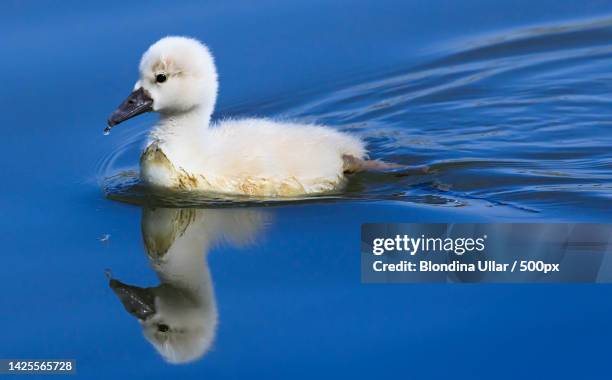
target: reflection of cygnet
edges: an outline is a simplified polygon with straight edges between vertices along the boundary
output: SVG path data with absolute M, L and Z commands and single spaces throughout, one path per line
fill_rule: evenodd
M 237 244 L 244 244 L 252 241 L 264 222 L 264 214 L 251 210 L 220 210 L 168 209 L 144 209 L 142 223 L 143 238 L 149 259 L 161 282 L 157 287 L 142 288 L 125 284 L 115 279 L 110 279 L 110 286 L 119 298 L 128 312 L 139 319 L 145 337 L 169 363 L 187 363 L 200 358 L 211 346 L 215 336 L 218 317 L 211 276 L 205 257 L 212 243 L 225 239 Z

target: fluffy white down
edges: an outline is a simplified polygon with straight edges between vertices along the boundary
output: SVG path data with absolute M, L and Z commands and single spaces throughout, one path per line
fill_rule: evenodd
M 210 119 L 216 99 L 217 87 L 217 76 L 212 56 L 207 48 L 197 40 L 181 37 L 166 37 L 150 47 L 143 57 L 140 68 L 141 76 L 135 87 L 143 87 L 152 97 L 154 110 L 160 113 L 160 120 L 151 131 L 146 149 L 141 160 L 141 177 L 146 182 L 158 186 L 260 196 L 285 196 L 335 191 L 344 185 L 343 155 L 348 155 L 361 159 L 366 156 L 365 144 L 357 137 L 322 126 L 301 124 L 263 119 L 224 120 L 211 125 Z M 155 77 L 160 71 L 168 75 L 167 83 L 155 83 Z

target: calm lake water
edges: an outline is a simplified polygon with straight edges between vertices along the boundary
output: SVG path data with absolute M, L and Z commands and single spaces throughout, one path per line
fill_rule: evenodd
M 104 3 L 86 6 L 80 2 L 7 2 L 0 17 L 2 85 L 0 89 L 2 172 L 1 220 L 4 264 L 0 270 L 0 320 L 5 328 L 0 341 L 0 358 L 76 358 L 78 376 L 91 379 L 128 376 L 152 378 L 432 378 L 606 378 L 610 370 L 608 345 L 612 338 L 612 287 L 605 285 L 366 285 L 360 283 L 359 226 L 367 222 L 515 222 L 520 221 L 611 222 L 612 200 L 612 3 L 604 0 L 425 1 L 267 1 Z M 154 115 L 142 116 L 103 136 L 106 117 L 132 89 L 140 56 L 151 43 L 168 34 L 192 35 L 207 43 L 216 57 L 220 78 L 220 96 L 216 118 L 258 116 L 324 123 L 366 138 L 372 157 L 431 169 L 426 173 L 356 175 L 342 195 L 291 202 L 249 202 L 190 195 L 150 194 L 134 180 L 140 151 Z M 158 297 L 156 321 L 177 332 L 170 339 L 150 325 L 142 328 L 132 313 L 146 313 L 149 297 Z M 169 363 L 191 359 L 189 364 Z

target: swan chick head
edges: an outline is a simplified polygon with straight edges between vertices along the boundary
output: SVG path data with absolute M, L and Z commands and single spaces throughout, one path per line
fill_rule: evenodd
M 139 78 L 135 85 L 132 93 L 109 118 L 107 130 L 124 121 L 145 112 L 153 111 L 166 115 L 174 115 L 192 111 L 197 109 L 208 115 L 212 114 L 216 100 L 218 88 L 218 78 L 213 56 L 205 45 L 196 39 L 186 37 L 170 36 L 161 39 L 149 47 L 141 59 L 139 69 Z
M 153 111 L 171 113 L 188 111 L 195 107 L 209 107 L 211 112 L 215 102 L 218 88 L 217 74 L 212 55 L 206 46 L 195 39 L 184 37 L 166 37 L 153 44 L 144 54 L 140 63 L 140 78 L 134 89 L 143 88 L 153 100 Z
M 214 299 L 207 300 L 195 293 L 166 284 L 153 288 L 143 288 L 126 284 L 111 278 L 109 285 L 128 312 L 139 320 L 144 336 L 167 362 L 177 364 L 193 362 L 203 356 L 211 347 L 215 337 L 218 320 L 217 308 Z
M 200 358 L 210 350 L 216 334 L 217 318 L 216 309 L 211 310 L 195 307 L 182 307 L 174 305 L 172 301 L 168 302 L 162 299 L 156 299 L 157 309 L 155 315 L 140 321 L 144 336 L 166 361 L 173 364 L 182 364 L 192 362 Z

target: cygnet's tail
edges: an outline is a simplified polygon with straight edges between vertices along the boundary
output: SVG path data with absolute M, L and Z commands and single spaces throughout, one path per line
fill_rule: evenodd
M 358 158 L 354 156 L 346 154 L 342 156 L 343 160 L 343 168 L 345 173 L 353 173 L 365 171 L 391 171 L 397 174 L 403 175 L 414 174 L 426 174 L 429 170 L 428 166 L 414 167 L 393 163 L 386 162 L 378 160 L 373 160 Z

